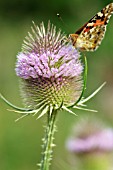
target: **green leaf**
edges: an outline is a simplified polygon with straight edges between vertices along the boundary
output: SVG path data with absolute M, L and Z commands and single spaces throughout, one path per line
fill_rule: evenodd
M 86 98 L 82 100 L 77 103 L 78 107 L 80 105 L 82 105 L 95 96 L 103 87 L 104 85 L 105 87 L 106 82 L 103 83 L 103 84 L 90 95 Z
M 18 110 L 19 111 L 31 111 L 33 109 L 21 108 L 19 107 L 14 105 L 7 100 L 2 94 L 0 94 L 0 98 L 8 105 L 14 109 Z

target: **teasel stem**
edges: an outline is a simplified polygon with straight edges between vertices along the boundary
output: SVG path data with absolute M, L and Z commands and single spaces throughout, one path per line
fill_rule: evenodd
M 42 144 L 43 149 L 41 163 L 39 164 L 40 168 L 40 170 L 49 170 L 50 162 L 52 159 L 52 155 L 53 151 L 52 151 L 54 146 L 56 145 L 54 143 L 53 145 L 54 135 L 54 134 L 56 130 L 56 126 L 55 124 L 56 120 L 57 110 L 52 110 L 52 113 L 50 113 L 50 110 L 47 115 L 48 115 L 47 125 L 45 131 L 45 137 L 43 139 L 43 146 Z

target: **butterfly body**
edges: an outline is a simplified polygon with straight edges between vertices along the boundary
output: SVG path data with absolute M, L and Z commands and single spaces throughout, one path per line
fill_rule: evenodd
M 106 27 L 112 14 L 113 14 L 113 3 L 111 3 L 101 10 L 101 12 L 99 12 L 92 18 L 83 26 L 77 31 L 73 34 L 71 34 L 69 35 L 69 39 L 70 39 L 74 47 L 80 50 L 81 51 L 93 51 L 97 49 L 101 43 L 101 42 L 103 39 L 106 31 Z

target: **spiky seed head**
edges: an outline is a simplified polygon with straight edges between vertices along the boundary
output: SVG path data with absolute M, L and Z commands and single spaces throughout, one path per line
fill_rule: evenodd
M 43 21 L 40 26 L 36 26 L 33 22 L 32 33 L 28 33 L 28 35 L 25 40 L 22 46 L 22 51 L 17 56 L 16 69 L 16 73 L 21 79 L 21 93 L 25 103 L 26 107 L 34 108 L 37 109 L 42 107 L 43 109 L 47 107 L 57 109 L 63 105 L 67 107 L 74 104 L 80 96 L 82 89 L 82 75 L 83 67 L 80 60 L 80 55 L 78 51 L 74 47 L 68 43 L 65 43 L 65 36 L 60 30 L 56 32 L 56 27 L 49 22 L 46 30 Z

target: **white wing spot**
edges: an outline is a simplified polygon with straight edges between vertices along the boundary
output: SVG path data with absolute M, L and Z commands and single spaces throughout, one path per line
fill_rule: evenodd
M 99 12 L 97 15 L 101 17 L 103 16 L 103 13 Z
M 88 23 L 87 26 L 90 27 L 88 26 L 93 26 L 94 25 L 93 21 L 92 23 Z

